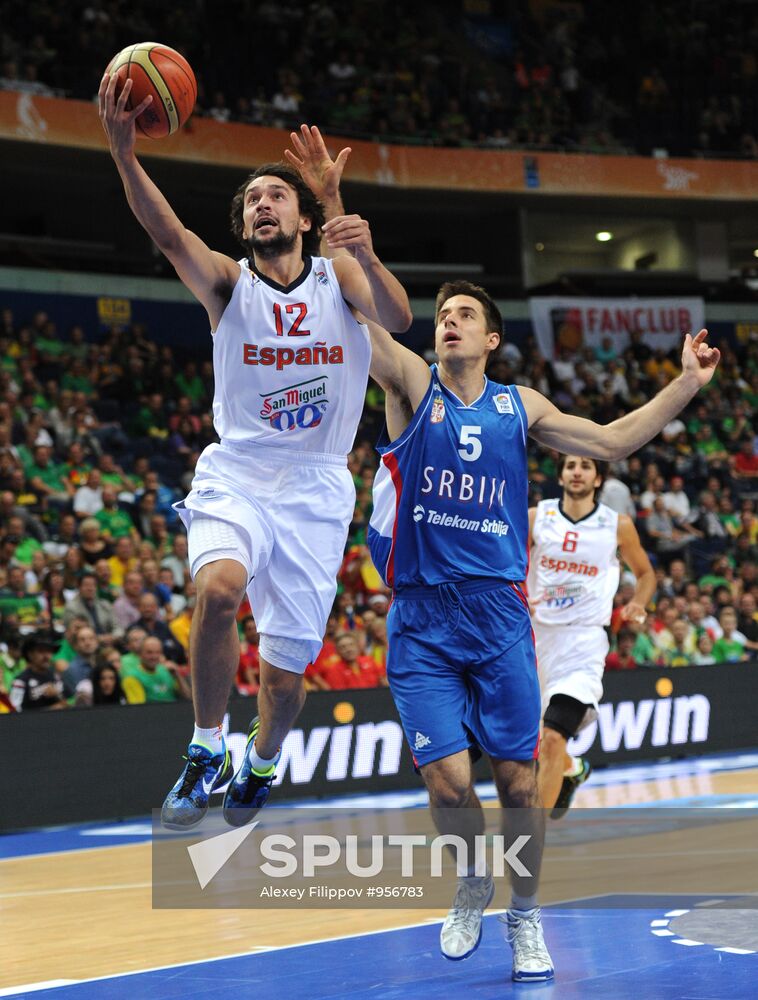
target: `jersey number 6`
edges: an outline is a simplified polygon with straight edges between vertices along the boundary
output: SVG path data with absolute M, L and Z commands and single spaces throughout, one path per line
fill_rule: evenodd
M 578 532 L 572 531 L 567 531 L 565 534 L 562 549 L 562 551 L 572 553 L 576 551 L 578 539 Z
M 481 426 L 471 425 L 463 425 L 461 428 L 458 453 L 463 460 L 471 462 L 475 461 L 481 456 L 482 450 L 482 444 L 478 436 L 481 435 L 482 430 Z

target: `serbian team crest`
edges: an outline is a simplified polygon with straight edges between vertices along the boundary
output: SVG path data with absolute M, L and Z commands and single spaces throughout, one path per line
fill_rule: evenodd
M 430 420 L 434 424 L 442 422 L 445 416 L 445 406 L 443 398 L 440 396 L 436 396 L 433 401 Z
M 501 414 L 513 414 L 514 412 L 512 399 L 508 393 L 500 393 L 492 397 L 497 410 Z

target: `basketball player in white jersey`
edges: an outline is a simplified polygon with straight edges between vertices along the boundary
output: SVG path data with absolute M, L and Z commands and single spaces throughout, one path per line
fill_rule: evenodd
M 362 410 L 370 360 L 369 334 L 355 318 L 356 311 L 395 330 L 406 331 L 412 318 L 406 292 L 375 255 L 367 222 L 356 216 L 341 216 L 324 225 L 323 209 L 296 172 L 282 163 L 259 168 L 240 186 L 232 202 L 232 229 L 247 252 L 240 262 L 208 248 L 200 238 L 185 228 L 135 157 L 135 121 L 150 99 L 127 111 L 130 81 L 116 98 L 116 77 L 104 75 L 99 90 L 100 116 L 133 213 L 207 312 L 214 338 L 214 425 L 221 441 L 206 448 L 198 463 L 190 494 L 177 508 L 188 530 L 190 568 L 198 589 L 190 640 L 195 726 L 184 771 L 164 802 L 162 817 L 165 826 L 183 829 L 197 824 L 207 812 L 211 791 L 230 781 L 232 768 L 222 735 L 222 722 L 239 655 L 235 616 L 247 589 L 261 637 L 259 715 L 251 724 L 246 754 L 224 797 L 224 816 L 233 826 L 247 823 L 268 797 L 281 744 L 303 705 L 303 670 L 318 654 L 336 590 L 336 579 L 354 506 L 354 488 L 346 461 Z M 349 251 L 334 262 L 318 256 L 322 225 L 329 247 Z M 340 174 L 350 150 L 343 150 L 333 168 Z
M 640 409 L 606 426 L 559 411 L 546 397 L 529 387 L 511 386 L 518 399 L 510 408 L 485 377 L 486 361 L 503 340 L 497 307 L 485 290 L 466 282 L 452 282 L 440 289 L 435 316 L 435 347 L 440 361 L 436 371 L 375 323 L 368 323 L 372 341 L 371 375 L 386 392 L 388 454 L 429 435 L 431 427 L 451 426 L 445 415 L 448 406 L 471 416 L 471 426 L 438 457 L 440 478 L 434 502 L 444 503 L 443 496 L 471 499 L 460 473 L 461 459 L 471 472 L 499 459 L 523 465 L 514 474 L 526 478 L 526 457 L 507 450 L 506 422 L 518 420 L 524 432 L 546 447 L 584 452 L 609 460 L 626 456 L 654 437 L 711 378 L 721 354 L 705 342 L 707 330 L 684 338 L 681 376 Z M 408 643 L 391 641 L 390 649 L 404 676 L 404 692 L 399 689 L 396 676 L 389 681 L 407 732 L 406 716 L 413 711 L 423 712 L 432 727 L 445 722 L 441 738 L 430 741 L 422 726 L 414 746 L 433 810 L 446 817 L 441 832 L 457 834 L 473 849 L 473 835 L 484 830 L 484 816 L 474 787 L 469 744 L 461 716 L 454 720 L 443 710 L 450 705 L 451 694 L 464 696 L 462 674 L 471 651 L 459 637 L 437 629 L 409 628 L 402 638 L 425 644 L 432 661 L 414 675 L 414 667 L 421 665 L 414 652 L 403 652 Z M 529 829 L 529 876 L 513 876 L 511 906 L 504 919 L 513 953 L 513 980 L 543 982 L 554 977 L 552 963 L 544 941 L 536 894 L 544 831 L 533 751 L 528 758 L 504 746 L 489 747 L 491 732 L 484 725 L 481 739 L 490 759 L 500 801 L 509 812 L 510 822 Z M 443 956 L 454 961 L 467 958 L 479 947 L 483 912 L 495 891 L 491 874 L 459 876 L 455 900 L 441 928 L 440 943 Z M 528 611 L 522 632 L 509 657 L 492 656 L 490 678 L 499 689 L 486 710 L 494 712 L 493 732 L 515 711 L 528 721 L 531 745 L 537 751 L 541 700 L 537 683 L 529 684 L 534 698 L 520 709 L 516 700 L 524 685 L 508 683 L 523 663 L 535 662 Z M 284 153 L 325 206 L 328 219 L 343 212 L 337 182 L 326 146 L 317 134 L 292 138 L 295 151 Z M 417 516 L 430 503 L 425 484 L 419 489 L 394 474 L 383 481 L 396 500 L 386 524 L 376 523 L 378 533 L 413 539 L 414 528 L 427 524 Z M 528 535 L 527 488 L 521 501 L 501 516 L 509 518 L 521 541 L 522 577 L 509 580 L 513 592 L 525 578 Z M 439 533 L 452 557 L 467 561 L 471 535 L 454 527 L 452 516 Z M 502 415 L 504 426 L 498 441 L 482 443 L 475 420 L 494 411 Z M 425 559 L 416 567 L 423 576 L 435 576 L 440 569 L 435 559 Z M 430 607 L 440 599 L 438 586 L 426 586 L 423 604 Z M 490 614 L 482 617 L 477 642 L 483 642 L 487 627 L 499 620 Z M 457 606 L 460 611 L 478 607 L 467 593 Z M 442 409 L 433 400 L 435 386 L 446 396 Z M 395 587 L 395 610 L 403 603 L 403 589 Z M 432 635 L 450 639 L 434 651 Z M 416 467 L 411 478 L 424 480 L 423 468 Z M 482 707 L 483 695 L 474 687 L 472 697 Z M 493 571 L 484 560 L 478 574 Z M 381 505 L 375 488 L 375 516 Z M 467 582 L 478 583 L 472 572 Z M 457 812 L 461 823 L 450 820 Z
M 566 743 L 595 718 L 602 693 L 602 678 L 609 645 L 605 629 L 609 625 L 620 576 L 619 556 L 636 578 L 634 595 L 622 610 L 622 618 L 644 623 L 647 605 L 656 590 L 655 574 L 632 520 L 597 501 L 596 495 L 602 484 L 602 469 L 594 459 L 571 454 L 561 456 L 558 467 L 562 499 L 546 499 L 529 509 L 530 558 L 527 587 L 534 629 L 543 709 L 543 730 L 539 754 L 538 785 L 543 806 L 557 819 L 564 814 L 577 787 L 589 776 L 589 763 L 569 757 Z

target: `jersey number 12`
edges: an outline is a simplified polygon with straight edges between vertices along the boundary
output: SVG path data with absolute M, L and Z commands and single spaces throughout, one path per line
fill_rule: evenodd
M 290 303 L 285 306 L 285 311 L 288 317 L 298 313 L 291 324 L 286 336 L 308 336 L 311 331 L 304 329 L 300 330 L 300 325 L 305 319 L 307 315 L 307 305 L 304 303 Z M 278 303 L 274 303 L 273 309 L 275 320 L 276 336 L 284 336 L 284 329 L 282 313 L 282 306 Z

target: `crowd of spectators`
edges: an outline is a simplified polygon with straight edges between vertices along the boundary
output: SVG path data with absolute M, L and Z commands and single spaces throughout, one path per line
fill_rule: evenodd
M 209 414 L 214 382 L 211 361 L 184 357 L 169 346 L 156 344 L 140 325 L 110 328 L 97 343 L 87 343 L 80 328 L 62 332 L 44 311 L 19 320 L 6 308 L 0 315 L 0 710 L 8 711 L 190 698 L 189 637 L 196 596 L 188 565 L 186 536 L 172 505 L 187 492 L 200 450 L 215 437 Z M 758 447 L 752 419 L 758 400 L 758 339 L 735 345 L 721 343 L 722 361 L 712 384 L 647 447 L 611 469 L 602 487 L 602 501 L 634 517 L 660 582 L 646 626 L 620 622 L 619 608 L 631 597 L 635 580 L 624 570 L 615 603 L 609 670 L 647 665 L 676 666 L 748 659 L 758 648 Z M 369 557 L 366 539 L 377 460 L 373 445 L 381 419 L 383 394 L 371 383 L 355 445 L 347 461 L 356 486 L 356 507 L 340 572 L 338 595 L 320 656 L 305 674 L 309 690 L 337 690 L 385 685 L 387 592 Z M 553 362 L 541 357 L 532 338 L 502 348 L 490 372 L 496 381 L 532 385 L 565 410 L 607 423 L 642 404 L 677 374 L 676 358 L 650 349 L 641 336 L 633 334 L 629 346 L 618 357 L 609 338 L 598 348 L 563 349 Z M 242 651 L 235 687 L 241 697 L 258 691 L 258 639 L 253 610 L 245 602 L 238 617 Z M 558 494 L 555 451 L 530 449 L 531 502 Z
M 0 88 L 92 99 L 103 70 L 117 50 L 140 39 L 158 39 L 184 52 L 196 72 L 200 89 L 196 113 L 218 120 L 289 127 L 310 119 L 334 133 L 458 146 L 475 145 L 496 148 L 553 148 L 595 152 L 668 150 L 671 154 L 755 157 L 758 11 L 749 3 L 725 5 L 704 0 L 641 0 L 633 5 L 581 0 L 568 4 L 461 0 L 454 4 L 321 0 L 308 2 L 196 3 L 193 8 L 149 5 L 139 0 L 73 0 L 64 11 L 50 0 L 36 2 L 32 18 L 22 0 L 0 0 Z
M 187 359 L 150 340 L 142 326 L 111 329 L 98 344 L 87 343 L 79 326 L 63 334 L 43 311 L 20 324 L 8 308 L 0 313 L 0 711 L 189 699 L 189 637 L 196 592 L 189 574 L 186 537 L 173 505 L 187 493 L 200 450 L 216 438 L 209 413 L 213 390 L 212 362 Z M 350 461 L 358 498 L 340 579 L 341 595 L 320 657 L 308 670 L 307 686 L 324 690 L 375 686 L 384 683 L 387 596 L 365 546 L 375 460 L 368 438 L 373 437 L 377 415 L 367 408 L 367 423 Z M 257 630 L 247 601 L 238 614 L 242 651 L 236 687 L 241 696 L 258 691 Z

